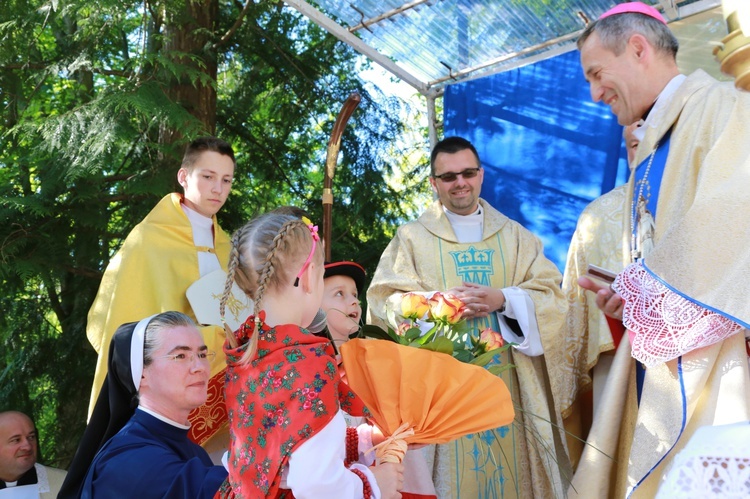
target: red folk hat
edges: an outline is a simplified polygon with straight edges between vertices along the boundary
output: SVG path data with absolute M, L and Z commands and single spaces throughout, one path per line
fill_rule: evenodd
M 351 261 L 342 261 L 324 264 L 324 279 L 338 275 L 343 275 L 352 278 L 354 281 L 359 295 L 362 296 L 366 275 L 366 270 L 360 265 Z

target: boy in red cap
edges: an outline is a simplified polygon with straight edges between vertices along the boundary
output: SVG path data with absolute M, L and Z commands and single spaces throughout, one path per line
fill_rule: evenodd
M 326 264 L 324 274 L 324 295 L 321 307 L 326 312 L 327 318 L 328 330 L 336 349 L 359 330 L 362 313 L 359 297 L 362 293 L 366 276 L 366 272 L 362 266 L 354 262 L 348 261 L 342 261 Z

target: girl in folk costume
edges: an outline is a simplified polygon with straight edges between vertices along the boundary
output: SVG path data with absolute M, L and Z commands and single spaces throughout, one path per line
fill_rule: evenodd
M 256 315 L 250 316 L 236 332 L 227 331 L 227 372 L 225 394 L 230 426 L 229 485 L 220 491 L 222 497 L 253 498 L 398 498 L 403 476 L 403 465 L 384 464 L 370 468 L 355 462 L 360 454 L 356 429 L 347 430 L 342 409 L 351 414 L 361 414 L 365 407 L 340 379 L 330 341 L 311 334 L 301 326 L 310 324 L 320 307 L 323 294 L 323 254 L 316 227 L 292 216 L 269 213 L 251 221 L 233 235 L 225 292 L 221 302 L 222 316 L 233 281 L 254 300 Z

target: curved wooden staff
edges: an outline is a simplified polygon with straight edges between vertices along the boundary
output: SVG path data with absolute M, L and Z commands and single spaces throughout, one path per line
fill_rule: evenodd
M 325 261 L 331 262 L 331 239 L 333 195 L 332 190 L 332 184 L 341 143 L 341 138 L 344 130 L 351 116 L 361 101 L 361 97 L 358 93 L 354 92 L 347 99 L 343 105 L 334 124 L 329 142 L 328 141 L 322 201 L 323 205 L 323 236 L 325 251 Z

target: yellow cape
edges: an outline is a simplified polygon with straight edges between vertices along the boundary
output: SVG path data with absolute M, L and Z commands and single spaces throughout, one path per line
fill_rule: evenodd
M 120 249 L 110 261 L 102 279 L 97 295 L 88 315 L 87 337 L 98 354 L 96 370 L 89 409 L 90 414 L 103 384 L 108 364 L 108 345 L 116 329 L 122 324 L 140 320 L 153 314 L 174 310 L 185 313 L 195 319 L 194 315 L 185 294 L 188 287 L 199 278 L 198 249 L 194 244 L 191 224 L 181 207 L 181 194 L 173 193 L 164 197 L 144 219 L 130 232 Z M 224 333 L 221 328 L 210 326 L 201 328 L 207 347 L 217 353 L 211 368 L 212 378 L 226 366 L 223 351 Z M 219 226 L 214 216 L 215 250 L 222 268 L 226 270 L 230 248 L 229 238 Z

